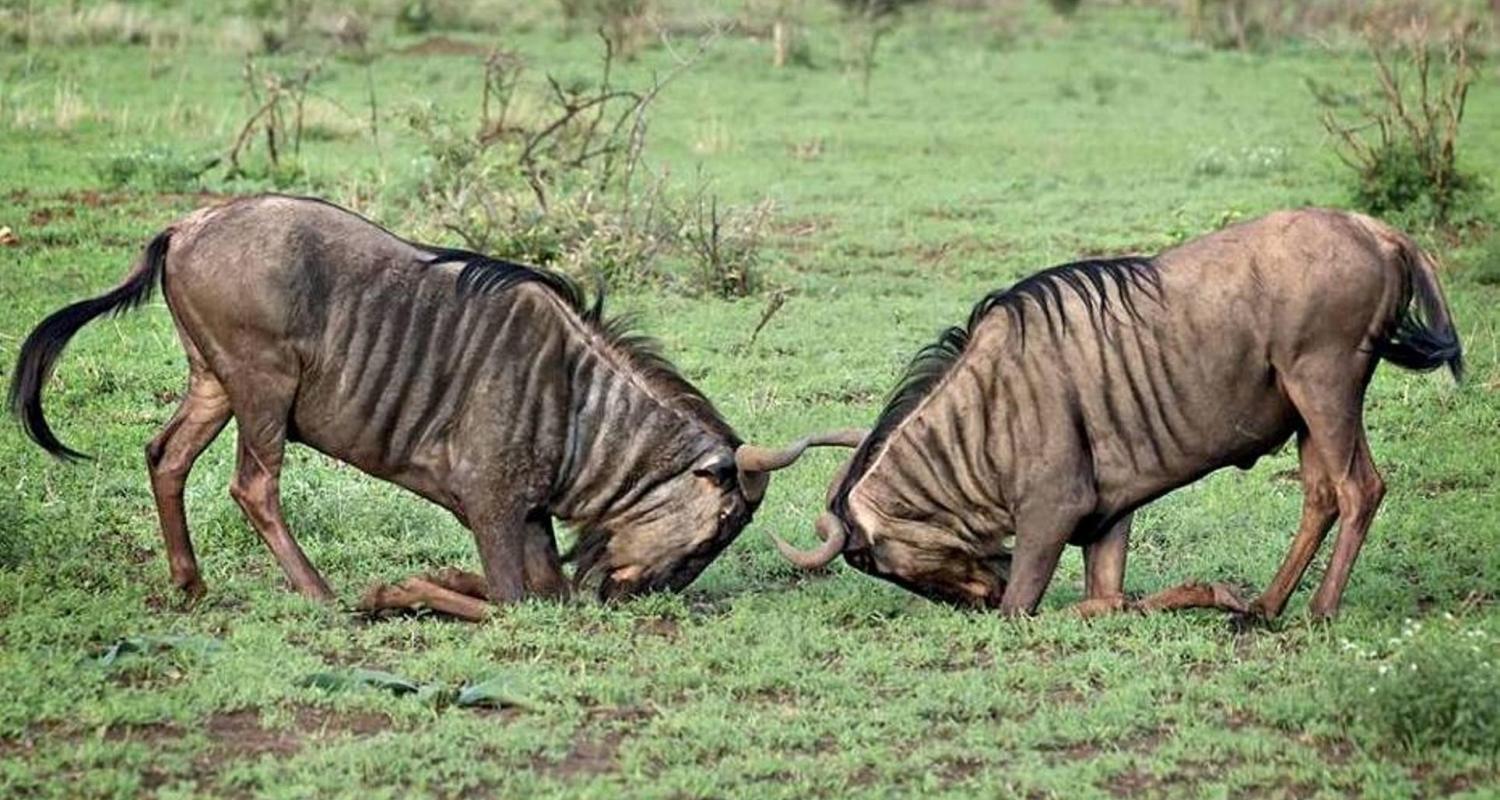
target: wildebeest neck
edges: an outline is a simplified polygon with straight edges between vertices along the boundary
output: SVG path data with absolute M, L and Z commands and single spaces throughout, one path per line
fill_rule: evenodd
M 567 444 L 553 483 L 552 513 L 566 520 L 593 523 L 627 507 L 653 485 L 686 469 L 693 461 L 715 447 L 736 448 L 741 441 L 708 400 L 660 354 L 653 339 L 631 332 L 628 317 L 604 318 L 602 288 L 590 305 L 580 286 L 562 274 L 518 265 L 461 250 L 431 248 L 436 263 L 455 262 L 464 264 L 457 283 L 460 294 L 494 294 L 522 282 L 541 283 L 557 302 L 557 316 L 569 330 L 561 357 L 568 375 Z

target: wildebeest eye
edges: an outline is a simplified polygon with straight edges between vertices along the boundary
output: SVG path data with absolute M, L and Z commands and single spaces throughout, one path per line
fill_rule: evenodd
M 738 472 L 733 456 L 723 457 L 713 459 L 695 466 L 693 471 L 696 476 L 707 478 L 722 488 L 732 488 L 736 484 Z

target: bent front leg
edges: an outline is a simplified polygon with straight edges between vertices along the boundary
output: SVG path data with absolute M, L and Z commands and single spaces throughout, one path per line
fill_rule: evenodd
M 461 619 L 473 622 L 481 622 L 488 618 L 492 607 L 485 599 L 454 590 L 429 578 L 434 576 L 421 576 L 407 579 L 396 584 L 378 584 L 367 591 L 357 606 L 359 610 L 370 613 L 388 610 L 414 610 L 428 608 Z
M 1131 608 L 1144 613 L 1199 608 L 1208 608 L 1243 614 L 1249 612 L 1249 606 L 1231 587 L 1223 583 L 1188 582 L 1173 588 L 1153 594 L 1131 604 Z

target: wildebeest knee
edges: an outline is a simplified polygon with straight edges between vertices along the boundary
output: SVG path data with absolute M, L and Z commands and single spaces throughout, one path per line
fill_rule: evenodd
M 258 507 L 264 504 L 271 494 L 271 479 L 263 474 L 246 475 L 241 472 L 237 472 L 231 482 L 229 488 L 229 493 L 236 502 L 243 507 Z
M 1367 474 L 1341 481 L 1337 488 L 1338 506 L 1342 514 L 1347 515 L 1359 513 L 1373 514 L 1385 495 L 1386 491 L 1384 480 L 1377 474 L 1372 471 Z
M 145 446 L 144 451 L 147 468 L 154 474 L 158 472 L 163 457 L 165 453 L 165 443 L 162 437 L 151 439 Z
M 1336 511 L 1339 504 L 1338 492 L 1332 482 L 1325 480 L 1320 480 L 1303 485 L 1306 502 L 1312 507 L 1326 511 Z
M 189 465 L 185 459 L 171 457 L 166 446 L 166 437 L 158 437 L 151 440 L 145 447 L 145 460 L 153 485 L 165 486 L 181 485 L 185 480 Z

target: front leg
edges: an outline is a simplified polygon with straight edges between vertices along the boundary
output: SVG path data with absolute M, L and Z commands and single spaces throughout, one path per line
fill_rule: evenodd
M 489 600 L 497 604 L 515 603 L 528 595 L 525 569 L 527 543 L 536 533 L 538 524 L 545 524 L 547 517 L 538 506 L 513 494 L 508 495 L 492 486 L 486 486 L 461 496 L 464 514 L 475 540 Z
M 1086 599 L 1073 606 L 1074 611 L 1085 618 L 1115 613 L 1126 609 L 1129 605 L 1124 592 L 1124 574 L 1132 515 L 1127 514 L 1111 526 L 1102 537 L 1084 546 L 1083 550 L 1086 590 Z
M 530 524 L 526 536 L 524 550 L 524 581 L 527 591 L 537 596 L 559 599 L 567 598 L 570 588 L 569 583 L 562 570 L 562 564 L 550 517 L 545 515 Z
M 1010 569 L 1010 579 L 1004 591 L 999 608 L 1000 612 L 1008 616 L 1033 615 L 1049 584 L 1066 543 L 1066 535 L 1047 535 L 1027 536 L 1023 534 L 1017 536 Z
M 481 622 L 488 618 L 492 607 L 484 599 L 454 590 L 436 580 L 431 579 L 437 576 L 421 576 L 407 579 L 396 584 L 379 584 L 366 591 L 357 606 L 360 611 L 372 614 L 388 610 L 412 611 L 425 608 L 471 622 Z

